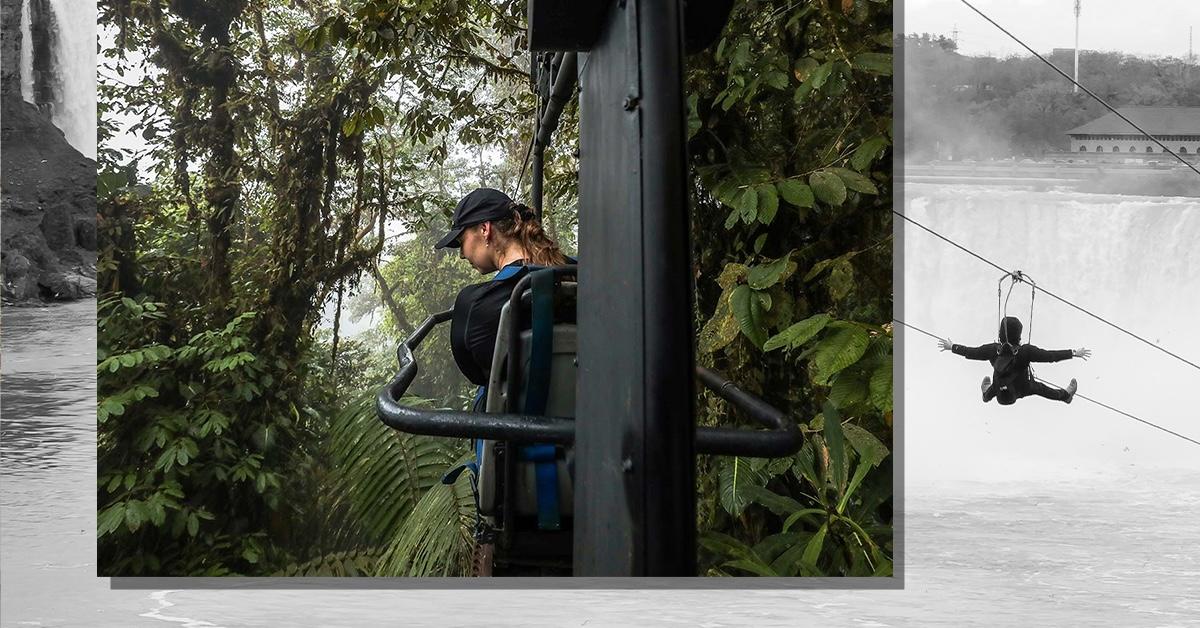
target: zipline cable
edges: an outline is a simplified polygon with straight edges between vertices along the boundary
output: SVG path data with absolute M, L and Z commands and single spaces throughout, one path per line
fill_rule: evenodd
M 1200 170 L 1179 155 L 1169 149 L 1159 140 L 1122 114 L 1089 89 L 1075 80 L 1030 47 L 966 0 L 959 0 L 965 5 L 989 22 L 1059 74 L 1078 87 L 1110 111 L 1142 133 L 1145 137 L 1157 144 L 1165 152 L 1173 156 L 1195 173 L 1200 175 Z
M 1092 403 L 1110 410 L 1187 441 L 1200 446 L 1200 441 L 1171 430 L 1099 401 L 1086 396 L 1077 392 L 1074 396 L 1088 401 Z M 899 319 L 893 318 L 894 322 L 935 339 L 941 340 L 942 338 L 934 334 Z M 1061 387 L 1040 378 L 1034 378 L 1038 381 L 1061 389 Z
M 1200 365 L 1171 351 L 1088 310 L 1038 285 L 1033 285 L 1034 289 L 1041 292 L 1106 324 L 1166 354 L 1199 370 Z M 924 225 L 908 217 L 903 213 L 893 209 L 892 213 L 930 233 L 942 240 L 969 254 L 985 263 L 1006 273 L 1010 272 L 992 261 L 959 244 Z

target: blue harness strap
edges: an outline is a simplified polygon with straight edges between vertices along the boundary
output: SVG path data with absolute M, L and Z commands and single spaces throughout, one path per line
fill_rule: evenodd
M 526 380 L 525 413 L 531 415 L 545 415 L 549 392 L 551 359 L 553 354 L 553 309 L 554 275 L 552 270 L 537 270 L 531 275 L 532 303 L 532 332 L 529 373 Z M 538 528 L 545 530 L 556 530 L 561 528 L 558 499 L 556 446 L 551 444 L 535 444 L 521 448 L 519 458 L 535 464 Z

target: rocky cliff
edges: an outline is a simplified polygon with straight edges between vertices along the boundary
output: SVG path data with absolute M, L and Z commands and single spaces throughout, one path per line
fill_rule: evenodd
M 45 114 L 12 92 L 0 95 L 0 151 L 0 271 L 3 297 L 6 302 L 75 299 L 93 296 L 96 290 L 95 271 L 97 252 L 95 184 L 96 164 L 73 148 Z

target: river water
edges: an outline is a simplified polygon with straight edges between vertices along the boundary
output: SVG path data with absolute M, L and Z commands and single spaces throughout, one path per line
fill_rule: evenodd
M 329 589 L 328 581 L 232 579 L 217 589 L 191 588 L 196 581 L 113 581 L 95 576 L 94 302 L 47 308 L 3 308 L 0 373 L 0 626 L 182 626 L 193 628 L 296 625 L 311 626 L 697 626 L 707 628 L 730 626 L 1200 626 L 1200 475 L 1195 450 L 1084 405 L 1027 404 L 1021 413 L 998 414 L 957 385 L 977 380 L 980 373 L 927 367 L 957 363 L 930 347 L 932 340 L 914 336 L 905 355 L 905 512 L 901 526 L 904 549 L 897 563 L 905 588 L 886 590 L 805 589 L 707 590 L 713 581 L 686 581 L 681 589 L 619 590 L 629 585 L 599 582 L 590 589 L 501 589 L 449 590 L 455 583 L 354 580 L 355 589 Z M 911 310 L 956 334 L 970 334 L 976 321 L 958 321 L 976 309 L 949 275 L 964 264 L 908 231 L 905 238 L 925 255 L 946 256 L 933 262 L 906 264 L 906 294 L 929 302 Z M 1107 393 L 1132 406 L 1140 400 L 1107 383 L 1117 366 L 1100 359 L 1134 351 L 1094 331 L 1096 359 L 1069 367 L 1099 397 Z M 1152 275 L 1117 269 L 1113 281 L 1129 281 L 1100 294 L 1145 290 L 1165 310 L 1170 290 L 1153 286 Z M 1184 391 L 1155 395 L 1149 410 L 1181 430 L 1189 427 L 1171 408 L 1191 408 Z M 930 191 L 912 212 L 931 222 L 953 219 L 940 207 L 967 197 Z M 1139 325 L 1165 323 L 1182 347 L 1192 348 L 1186 333 L 1174 331 L 1174 313 L 1117 311 Z M 1037 322 L 1046 341 L 1068 338 L 1078 321 Z M 972 200 L 980 213 L 995 201 L 1018 210 L 1035 199 L 1005 194 Z M 1178 216 L 1152 233 L 1162 242 L 1191 231 Z M 1151 362 L 1167 383 L 1196 382 L 1167 362 Z M 1168 210 L 1150 200 L 1107 199 L 1135 213 L 1149 207 Z M 982 213 L 951 226 L 964 239 Z M 1115 235 L 1128 222 L 1103 227 Z M 1060 233 L 1080 225 L 1059 221 Z

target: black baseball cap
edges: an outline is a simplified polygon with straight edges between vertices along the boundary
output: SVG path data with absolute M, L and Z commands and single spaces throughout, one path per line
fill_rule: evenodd
M 488 221 L 511 218 L 513 214 L 514 201 L 501 191 L 488 188 L 479 188 L 466 195 L 458 204 L 454 211 L 451 228 L 435 247 L 436 249 L 447 248 L 459 248 L 461 244 L 460 237 L 465 228 Z

